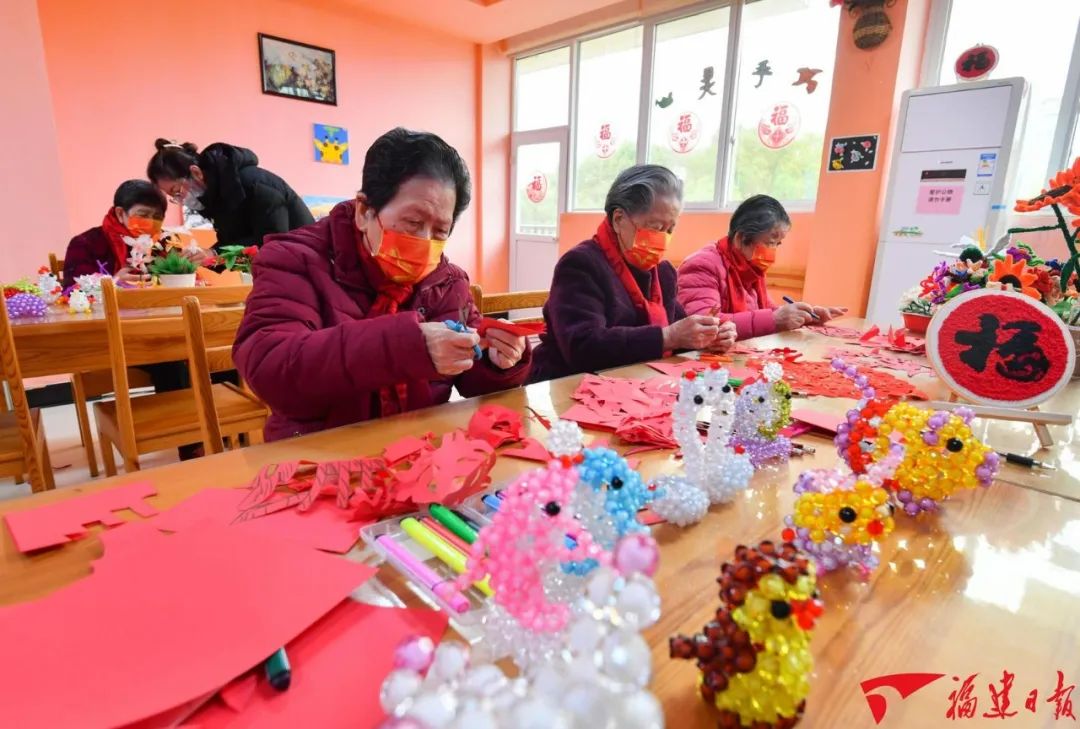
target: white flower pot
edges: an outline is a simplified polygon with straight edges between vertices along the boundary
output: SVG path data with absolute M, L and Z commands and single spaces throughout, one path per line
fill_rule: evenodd
M 240 276 L 241 280 L 244 285 L 251 285 L 253 282 L 252 274 L 249 272 L 240 272 Z
M 183 288 L 194 287 L 196 282 L 196 273 L 187 274 L 164 274 L 157 276 L 162 286 L 168 288 Z

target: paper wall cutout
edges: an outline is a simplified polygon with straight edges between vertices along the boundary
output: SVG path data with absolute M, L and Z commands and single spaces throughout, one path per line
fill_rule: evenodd
M 307 726 L 325 729 L 352 729 L 377 726 L 384 716 L 378 701 L 382 679 L 393 668 L 394 648 L 407 637 L 414 635 L 428 636 L 437 643 L 445 631 L 448 620 L 445 614 L 430 610 L 386 608 L 349 601 L 343 603 L 286 646 L 293 672 L 290 688 L 283 692 L 276 692 L 257 671 L 241 680 L 245 690 L 253 690 L 253 695 L 239 713 L 216 700 L 192 718 L 188 725 L 211 729 L 230 727 L 289 728 Z
M 546 463 L 552 459 L 551 455 L 544 444 L 533 438 L 526 438 L 516 447 L 502 450 L 499 454 L 501 456 L 533 461 L 541 463 Z
M 207 489 L 194 495 L 154 518 L 150 523 L 157 528 L 165 531 L 180 532 L 204 526 L 227 526 L 231 524 L 238 529 L 288 539 L 316 549 L 344 554 L 356 543 L 361 523 L 350 521 L 351 513 L 342 513 L 335 503 L 325 500 L 318 501 L 307 511 L 292 509 L 281 510 L 263 517 L 235 522 L 239 506 L 247 492 L 241 489 Z
M 87 526 L 100 523 L 106 527 L 116 527 L 126 522 L 114 513 L 127 508 L 144 517 L 153 516 L 158 511 L 145 502 L 145 498 L 156 495 L 156 489 L 149 483 L 140 482 L 75 496 L 65 500 L 22 511 L 7 513 L 4 518 L 16 546 L 23 553 L 63 544 L 84 537 L 88 534 Z
M 812 94 L 816 89 L 819 83 L 814 77 L 823 71 L 820 69 L 814 69 L 807 67 L 801 67 L 797 69 L 798 78 L 791 86 L 806 85 L 806 94 Z
M 505 331 L 516 336 L 532 336 L 542 334 L 546 332 L 546 326 L 544 322 L 513 323 L 507 320 L 484 317 L 477 328 L 478 334 L 482 337 L 486 335 L 489 330 L 494 329 Z
M 523 437 L 524 424 L 520 413 L 503 406 L 491 404 L 487 404 L 479 407 L 470 420 L 467 430 L 469 437 L 485 441 L 493 447 L 498 447 L 505 444 L 519 442 Z
M 159 714 L 211 692 L 258 663 L 321 618 L 375 572 L 372 568 L 285 541 L 231 528 L 204 528 L 168 536 L 146 523 L 132 523 L 102 535 L 106 555 L 93 564 L 93 574 L 39 600 L 0 608 L 0 639 L 5 659 L 0 665 L 0 692 L 5 726 L 121 726 Z

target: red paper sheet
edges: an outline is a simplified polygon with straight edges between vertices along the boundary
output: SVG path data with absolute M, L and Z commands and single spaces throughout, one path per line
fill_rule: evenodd
M 132 523 L 102 536 L 106 555 L 95 563 L 91 575 L 42 599 L 0 609 L 0 641 L 4 659 L 0 664 L 0 699 L 4 725 L 13 727 L 120 726 L 145 719 L 214 691 L 261 661 L 320 619 L 375 572 L 372 568 L 264 535 L 227 528 L 207 528 L 166 536 L 147 523 Z
M 648 363 L 649 367 L 665 375 L 676 378 L 682 377 L 686 371 L 699 372 L 709 369 L 713 363 L 694 360 L 688 360 L 684 362 L 670 363 L 661 361 Z M 755 371 L 747 368 L 731 365 L 722 365 L 728 372 L 730 378 L 742 380 L 757 375 Z
M 143 517 L 153 516 L 158 511 L 145 502 L 145 498 L 156 495 L 156 490 L 151 484 L 143 482 L 124 485 L 73 497 L 66 500 L 22 511 L 6 514 L 4 518 L 17 548 L 23 553 L 63 544 L 83 537 L 88 534 L 86 527 L 99 522 L 106 527 L 116 527 L 126 521 L 113 512 L 128 509 Z
M 477 331 L 480 336 L 485 336 L 488 330 L 495 329 L 505 331 L 516 336 L 520 336 L 524 337 L 538 335 L 542 334 L 546 332 L 546 326 L 544 322 L 516 323 L 507 320 L 483 317 L 478 327 Z
M 835 435 L 840 424 L 846 420 L 845 416 L 808 409 L 793 409 L 791 412 L 791 418 L 811 426 L 818 429 Z
M 315 548 L 337 553 L 346 553 L 358 539 L 358 530 L 362 523 L 350 520 L 351 512 L 344 511 L 328 500 L 319 500 L 307 511 L 292 509 L 278 511 L 260 518 L 236 522 L 239 505 L 247 493 L 243 489 L 208 489 L 196 494 L 154 518 L 150 523 L 161 530 L 178 532 L 209 525 L 216 526 L 234 525 L 237 529 L 284 538 Z
M 493 447 L 497 447 L 509 443 L 515 443 L 523 439 L 524 427 L 523 418 L 519 412 L 503 406 L 491 404 L 486 404 L 479 407 L 470 420 L 467 431 L 470 438 L 485 441 Z
M 425 635 L 438 642 L 448 625 L 445 614 L 431 610 L 385 608 L 349 601 L 340 606 L 286 646 L 292 670 L 292 683 L 286 692 L 276 692 L 259 673 L 252 674 L 244 682 L 255 694 L 239 714 L 222 703 L 214 702 L 194 716 L 186 726 L 212 729 L 250 727 L 318 727 L 322 729 L 367 729 L 377 727 L 385 717 L 378 703 L 381 682 L 393 667 L 393 649 L 404 639 L 413 635 Z
M 832 369 L 831 363 L 822 361 L 784 362 L 784 380 L 791 385 L 793 391 L 805 395 L 817 395 L 859 399 L 861 394 L 852 382 Z M 878 398 L 927 400 L 925 393 L 907 382 L 887 373 L 873 370 L 868 370 L 863 373 L 869 378 Z M 756 359 L 749 363 L 754 366 L 763 366 L 766 360 Z
M 498 454 L 501 456 L 546 463 L 553 458 L 545 446 L 537 440 L 532 438 L 525 438 L 518 447 L 503 450 Z

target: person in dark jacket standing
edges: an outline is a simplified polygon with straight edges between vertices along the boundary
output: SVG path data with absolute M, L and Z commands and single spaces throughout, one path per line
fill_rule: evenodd
M 446 403 L 454 386 L 467 398 L 523 384 L 531 357 L 525 338 L 490 329 L 484 342 L 474 331 L 481 317 L 471 298 L 468 275 L 445 258 L 442 249 L 471 197 L 469 172 L 457 151 L 436 135 L 397 128 L 381 136 L 369 147 L 364 161 L 362 187 L 355 200 L 340 203 L 318 223 L 290 233 L 271 236 L 254 262 L 254 284 L 234 346 L 234 359 L 244 379 L 272 410 L 264 432 L 269 441 Z M 460 332 L 445 323 L 463 321 L 471 331 Z M 488 348 L 477 358 L 476 346 Z
M 593 238 L 573 247 L 559 261 L 554 270 L 550 295 L 543 312 L 547 328 L 534 355 L 530 382 L 540 382 L 577 373 L 591 372 L 657 359 L 674 350 L 729 349 L 734 342 L 735 328 L 710 315 L 687 316 L 677 301 L 677 273 L 672 265 L 663 259 L 682 208 L 682 183 L 669 169 L 656 165 L 639 165 L 620 172 L 609 190 L 605 204 L 606 215 Z
M 298 194 L 279 176 L 258 166 L 258 158 L 252 150 L 223 143 L 212 143 L 201 152 L 191 143 L 178 143 L 165 139 L 157 139 L 155 145 L 157 150 L 148 164 L 147 177 L 175 203 L 184 205 L 212 221 L 217 237 L 217 245 L 262 245 L 265 236 L 276 233 L 284 233 L 314 222 L 314 218 Z
M 101 273 L 113 275 L 120 280 L 129 282 L 146 279 L 145 274 L 128 268 L 129 248 L 124 238 L 148 235 L 156 240 L 160 235 L 167 202 L 162 192 L 145 180 L 128 180 L 121 184 L 114 194 L 112 203 L 105 215 L 101 225 L 87 230 L 71 239 L 65 253 L 62 285 L 65 289 L 73 285 L 77 276 Z

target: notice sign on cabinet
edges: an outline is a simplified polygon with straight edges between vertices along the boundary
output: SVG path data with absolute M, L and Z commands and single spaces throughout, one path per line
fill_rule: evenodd
M 921 175 L 921 183 L 917 198 L 916 212 L 920 214 L 939 215 L 958 215 L 961 209 L 965 186 L 966 170 L 924 170 Z

